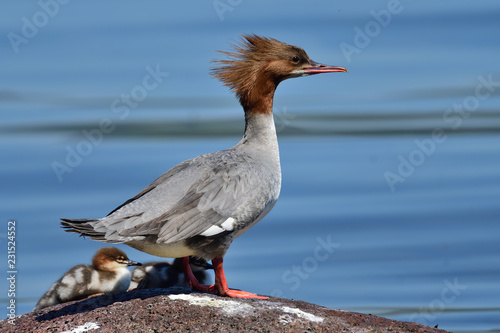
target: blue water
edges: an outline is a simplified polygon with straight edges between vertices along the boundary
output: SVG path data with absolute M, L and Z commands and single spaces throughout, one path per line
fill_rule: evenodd
M 219 8 L 212 2 L 139 3 L 118 1 L 52 4 L 49 15 L 37 2 L 10 2 L 4 5 L 0 25 L 0 148 L 2 161 L 0 165 L 3 269 L 7 273 L 8 220 L 16 220 L 16 314 L 29 313 L 40 296 L 71 266 L 86 262 L 102 244 L 61 231 L 58 218 L 102 217 L 175 164 L 200 154 L 230 147 L 240 140 L 243 128 L 242 110 L 226 88 L 208 75 L 211 60 L 221 56 L 213 50 L 224 50 L 243 33 L 257 33 L 303 47 L 315 61 L 348 67 L 349 72 L 290 80 L 281 84 L 276 93 L 275 112 L 282 161 L 283 183 L 280 200 L 269 216 L 233 243 L 224 263 L 230 286 L 255 292 L 308 301 L 333 308 L 370 313 L 459 332 L 500 332 L 500 71 L 497 63 L 500 55 L 500 4 L 490 1 L 459 1 L 438 3 L 427 1 L 379 1 L 335 2 L 319 1 L 307 5 L 297 1 L 243 1 Z M 158 259 L 121 245 L 133 260 L 146 262 Z M 9 285 L 1 278 L 0 299 L 6 316 Z M 158 75 L 146 91 L 143 79 L 153 71 Z

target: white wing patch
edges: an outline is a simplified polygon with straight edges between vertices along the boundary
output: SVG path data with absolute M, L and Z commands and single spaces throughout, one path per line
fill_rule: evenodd
M 217 235 L 218 234 L 228 231 L 230 231 L 234 230 L 235 220 L 235 219 L 230 217 L 225 221 L 220 225 L 222 226 L 213 225 L 211 226 L 200 234 L 202 236 L 208 237 Z
M 235 219 L 234 219 L 230 217 L 231 218 L 229 218 L 221 224 L 221 226 L 224 230 L 228 231 L 232 231 L 234 228 L 235 223 Z

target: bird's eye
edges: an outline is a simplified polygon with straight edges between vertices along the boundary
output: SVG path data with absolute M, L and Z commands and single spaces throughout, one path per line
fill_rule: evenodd
M 293 56 L 292 61 L 292 62 L 297 63 L 301 60 L 300 59 L 298 56 Z

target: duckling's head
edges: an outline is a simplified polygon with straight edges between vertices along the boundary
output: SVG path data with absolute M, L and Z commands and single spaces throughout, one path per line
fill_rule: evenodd
M 113 271 L 129 266 L 133 266 L 135 265 L 140 266 L 141 264 L 135 261 L 131 261 L 123 251 L 117 248 L 113 247 L 105 247 L 98 250 L 94 256 L 92 262 L 93 267 L 98 270 L 105 271 Z

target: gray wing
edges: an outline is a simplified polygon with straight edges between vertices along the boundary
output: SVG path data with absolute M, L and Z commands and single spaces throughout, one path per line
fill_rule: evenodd
M 134 197 L 128 200 L 121 205 L 117 207 L 107 215 L 109 216 L 119 210 L 123 207 L 126 206 L 132 202 L 139 199 L 149 192 L 156 188 L 160 184 L 167 181 L 174 175 L 189 166 L 190 159 L 179 164 L 168 171 L 158 178 L 152 183 L 146 187 Z
M 249 157 L 228 151 L 206 155 L 184 162 L 163 175 L 133 198 L 93 226 L 95 230 L 101 229 L 106 232 L 106 240 L 114 239 L 124 241 L 141 239 L 148 235 L 158 235 L 158 242 L 171 243 L 199 235 L 210 237 L 216 237 L 240 230 L 255 220 L 268 204 L 278 199 L 280 176 L 261 164 L 254 163 Z

